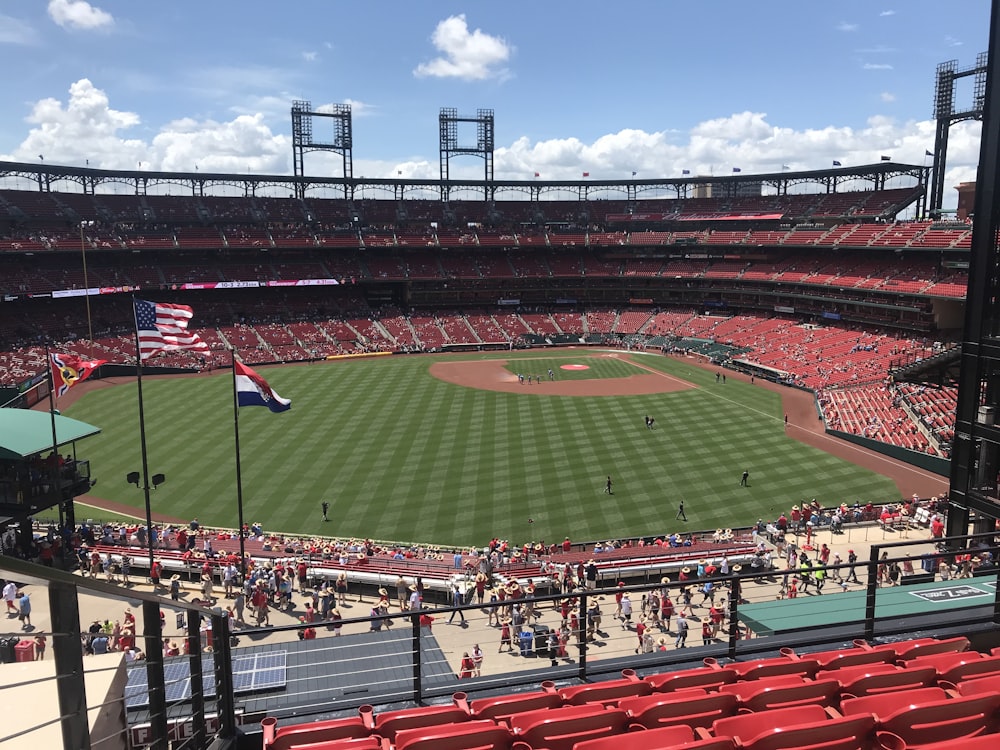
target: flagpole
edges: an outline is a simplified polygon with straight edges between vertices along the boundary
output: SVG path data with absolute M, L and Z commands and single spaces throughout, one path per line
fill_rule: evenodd
M 135 297 L 133 297 L 133 315 L 135 327 L 136 364 L 139 419 L 143 490 L 144 496 L 150 575 L 154 564 L 153 526 L 152 521 L 147 449 L 144 418 L 144 407 L 142 387 L 142 359 L 138 323 L 136 315 Z
M 235 351 L 234 347 L 230 349 L 232 369 L 235 449 L 238 517 L 238 528 L 240 559 L 240 569 L 241 579 L 245 580 L 246 573 L 243 501 L 239 431 L 239 421 L 238 416 L 239 412 Z
M 58 497 L 59 515 L 61 522 L 63 519 L 62 496 L 60 482 L 58 455 L 58 442 L 56 420 L 56 412 L 54 392 L 55 382 L 52 371 L 52 357 L 47 341 L 45 347 L 45 353 L 49 386 L 49 406 L 52 442 L 53 482 L 53 488 L 56 492 Z

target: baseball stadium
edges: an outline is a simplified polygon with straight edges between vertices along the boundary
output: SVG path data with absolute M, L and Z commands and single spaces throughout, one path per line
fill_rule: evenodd
M 493 177 L 495 111 L 439 109 L 438 179 L 354 177 L 351 105 L 320 110 L 300 100 L 290 107 L 294 175 L 102 169 L 46 163 L 0 162 L 0 567 L 8 616 L 0 638 L 0 690 L 12 716 L 0 735 L 3 746 L 430 750 L 655 748 L 892 750 L 994 747 L 1000 735 L 1000 603 L 996 313 L 997 203 L 1000 97 L 996 46 L 966 69 L 947 62 L 937 69 L 933 165 L 879 161 L 817 170 L 632 179 L 504 180 Z M 984 122 L 978 182 L 961 186 L 957 214 L 943 209 L 949 126 L 966 118 Z M 315 151 L 338 162 L 342 176 L 320 178 L 306 172 Z M 481 178 L 452 176 L 455 157 L 481 159 Z M 973 107 L 956 101 L 955 85 L 974 80 Z

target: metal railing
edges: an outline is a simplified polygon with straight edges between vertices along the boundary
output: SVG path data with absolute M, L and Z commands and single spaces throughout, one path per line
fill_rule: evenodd
M 789 641 L 770 634 L 749 632 L 753 607 L 769 601 L 779 610 L 798 569 L 784 569 L 785 558 L 778 558 L 776 567 L 765 571 L 743 570 L 709 578 L 646 583 L 593 590 L 582 589 L 521 599 L 388 613 L 383 616 L 344 619 L 339 626 L 346 629 L 389 624 L 390 633 L 381 635 L 379 654 L 361 639 L 320 636 L 310 652 L 311 666 L 340 670 L 338 680 L 352 686 L 334 699 L 291 671 L 282 697 L 286 712 L 300 717 L 375 703 L 423 703 L 448 696 L 456 690 L 514 689 L 546 680 L 593 681 L 626 668 L 663 671 L 695 658 L 743 660 L 778 649 Z M 215 738 L 234 739 L 238 720 L 257 720 L 234 695 L 231 643 L 226 613 L 0 556 L 0 576 L 47 590 L 56 673 L 53 688 L 58 699 L 58 716 L 6 735 L 0 728 L 0 744 L 30 740 L 33 733 L 59 722 L 65 748 L 113 747 L 114 733 L 92 738 L 87 712 L 106 707 L 121 714 L 121 731 L 131 731 L 132 746 L 204 748 Z M 933 580 L 940 564 L 955 565 L 955 555 L 990 553 L 995 562 L 999 548 L 994 534 L 978 534 L 941 540 L 937 546 L 925 539 L 873 544 L 869 559 L 856 562 L 857 590 L 866 592 L 863 612 L 832 627 L 800 629 L 795 621 L 782 621 L 780 631 L 794 634 L 793 640 L 814 647 L 829 643 L 893 636 L 912 631 L 912 625 L 885 605 L 879 607 L 880 593 L 893 583 L 885 575 L 889 564 L 914 565 L 913 579 Z M 140 726 L 130 725 L 124 702 L 87 703 L 79 596 L 92 595 L 124 603 L 141 603 L 149 711 Z M 527 648 L 534 661 L 510 662 L 521 668 L 458 681 L 459 668 L 427 635 L 451 615 L 481 619 L 483 614 L 509 615 L 516 601 L 540 613 L 523 630 L 536 636 L 533 622 L 555 618 L 554 654 L 545 642 L 519 643 L 520 635 L 512 631 L 511 649 Z M 705 623 L 712 599 L 703 589 L 710 582 L 718 598 L 718 627 L 692 650 L 700 634 L 692 626 L 685 649 L 677 648 L 676 630 L 667 638 L 660 618 L 648 618 L 658 646 L 649 652 L 628 623 L 612 620 L 611 604 L 619 591 L 636 598 L 635 621 L 639 619 L 643 594 L 664 589 L 675 601 L 675 610 L 696 614 L 691 625 Z M 162 609 L 182 611 L 189 642 L 200 644 L 200 625 L 205 617 L 212 628 L 211 655 L 192 647 L 188 656 L 192 681 L 190 697 L 168 704 L 164 670 Z M 935 627 L 1000 624 L 1000 569 L 995 564 L 973 572 L 994 587 L 988 606 L 947 610 L 935 618 Z M 251 642 L 262 636 L 334 628 L 329 621 L 239 630 L 239 637 Z M 211 659 L 214 697 L 208 697 L 200 682 L 203 659 Z M 822 571 L 828 583 L 845 577 L 849 567 L 816 565 L 811 572 Z M 589 613 L 596 600 L 605 619 L 596 630 Z M 4 686 L 0 691 L 24 688 L 21 683 Z M 693 600 L 685 605 L 685 588 Z

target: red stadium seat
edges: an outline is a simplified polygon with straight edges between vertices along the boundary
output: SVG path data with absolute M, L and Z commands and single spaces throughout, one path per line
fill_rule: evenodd
M 506 750 L 512 746 L 514 739 L 508 728 L 487 720 L 466 722 L 461 724 L 441 727 L 429 727 L 401 730 L 397 732 L 394 745 L 395 750 Z
M 457 706 L 465 708 L 474 719 L 496 719 L 514 714 L 540 709 L 556 708 L 564 704 L 561 697 L 556 691 L 543 690 L 485 698 L 468 702 L 463 692 L 453 697 Z
M 845 678 L 837 677 L 835 672 L 829 675 L 840 683 L 840 693 L 842 698 L 858 698 L 868 695 L 875 695 L 879 693 L 889 693 L 899 690 L 911 690 L 922 687 L 930 687 L 937 682 L 937 673 L 933 667 L 925 667 L 918 669 L 898 669 L 891 671 L 863 672 L 859 674 L 855 673 Z M 841 671 L 854 672 L 853 668 Z
M 964 696 L 969 696 L 989 694 L 1000 694 L 1000 675 L 990 675 L 982 677 L 965 680 L 955 686 L 959 695 Z
M 813 681 L 800 679 L 795 682 L 774 679 L 750 682 L 742 682 L 721 687 L 718 693 L 732 695 L 738 699 L 740 709 L 757 712 L 803 705 L 818 705 L 824 707 L 836 707 L 839 699 L 840 685 L 837 680 L 831 679 Z
M 751 738 L 741 740 L 739 744 L 742 750 L 880 750 L 884 748 L 895 750 L 905 750 L 900 744 L 882 744 L 873 716 L 869 715 L 845 718 L 837 718 L 799 724 L 778 726 L 767 730 Z
M 893 661 L 895 657 L 894 653 L 889 651 L 881 651 L 863 648 L 848 648 L 822 652 L 805 654 L 801 656 L 797 655 L 792 652 L 788 653 L 788 657 L 794 659 L 813 659 L 819 662 L 822 670 L 831 670 L 854 666 L 878 663 L 887 663 Z
M 742 745 L 748 740 L 779 728 L 783 729 L 797 725 L 830 720 L 830 715 L 819 705 L 808 705 L 794 708 L 781 709 L 760 713 L 746 713 L 719 719 L 714 722 L 711 731 L 712 735 L 718 737 L 731 737 Z
M 955 685 L 966 680 L 1000 674 L 1000 657 L 994 656 L 984 656 L 980 653 L 975 651 L 968 651 L 934 655 L 918 658 L 906 663 L 908 667 L 932 667 L 936 669 L 939 683 Z
M 262 723 L 264 730 L 264 750 L 289 750 L 341 739 L 362 738 L 368 737 L 371 733 L 360 717 L 352 717 L 295 725 L 281 728 L 274 731 L 273 740 L 268 741 L 269 733 L 268 726 L 274 727 L 273 719 L 265 719 Z
M 939 742 L 935 742 L 921 746 L 920 750 L 957 750 L 960 746 L 960 750 L 995 750 L 1000 742 L 1000 737 L 990 734 L 986 734 L 975 737 L 969 737 L 963 738 L 959 746 L 953 741 Z
M 845 716 L 849 715 L 872 714 L 880 719 L 894 713 L 903 707 L 948 699 L 948 695 L 941 687 L 926 687 L 914 689 L 846 699 L 841 702 L 840 711 Z
M 636 732 L 631 732 L 624 736 L 614 736 L 585 741 L 576 744 L 573 750 L 620 750 L 624 747 L 628 750 L 698 750 L 735 750 L 735 743 L 729 738 L 698 738 L 692 728 L 680 725 Z
M 919 642 L 908 645 L 898 644 L 895 650 L 899 661 L 904 662 L 925 656 L 936 654 L 956 652 L 963 652 L 969 649 L 970 641 L 965 636 L 947 639 L 933 640 L 927 642 Z
M 712 688 L 720 685 L 735 683 L 739 678 L 738 672 L 729 668 L 703 667 L 646 676 L 642 679 L 651 684 L 655 692 L 670 692 L 684 690 L 692 688 Z
M 633 678 L 623 678 L 612 680 L 590 684 L 573 686 L 561 689 L 558 694 L 566 705 L 580 705 L 588 703 L 608 703 L 615 702 L 622 698 L 650 695 L 654 689 L 649 683 Z
M 381 713 L 376 715 L 366 708 L 361 714 L 372 733 L 393 741 L 397 732 L 408 729 L 430 727 L 439 727 L 444 725 L 461 723 L 469 721 L 469 713 L 456 706 L 435 706 L 421 707 Z
M 813 677 L 821 668 L 820 662 L 812 658 L 790 659 L 784 656 L 747 662 L 739 662 L 726 666 L 737 672 L 742 680 L 755 680 L 786 675 L 800 675 L 806 677 Z
M 383 750 L 383 741 L 378 735 L 366 738 L 346 739 L 326 741 L 317 744 L 301 745 L 296 745 L 292 746 L 294 750 Z
M 577 742 L 623 733 L 627 722 L 627 713 L 618 709 L 606 709 L 598 705 L 582 705 L 546 710 L 532 711 L 511 716 L 507 719 L 517 741 L 525 743 L 532 748 L 545 748 L 549 750 L 571 750 Z
M 978 735 L 995 733 L 1000 727 L 1000 694 L 987 695 L 936 700 L 921 702 L 901 700 L 901 705 L 893 712 L 886 715 L 875 714 L 880 730 L 894 734 L 902 738 L 909 748 L 917 748 L 925 744 L 957 740 Z M 1000 745 L 1000 736 L 996 740 Z
M 735 696 L 691 690 L 670 694 L 656 694 L 649 696 L 625 699 L 619 702 L 618 708 L 627 712 L 630 727 L 643 727 L 649 729 L 679 724 L 695 727 L 710 728 L 717 719 L 736 715 L 738 711 L 738 701 Z

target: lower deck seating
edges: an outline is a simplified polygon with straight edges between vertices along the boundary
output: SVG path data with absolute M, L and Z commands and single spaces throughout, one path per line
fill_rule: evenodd
M 855 647 L 799 655 L 787 649 L 778 657 L 652 674 L 641 678 L 626 669 L 619 679 L 558 688 L 548 681 L 538 690 L 471 700 L 463 693 L 456 693 L 451 704 L 376 713 L 369 705 L 359 708 L 359 716 L 277 728 L 274 718 L 264 719 L 264 750 L 575 750 L 969 750 L 1000 747 L 1000 673 L 994 668 L 1000 655 L 969 651 L 967 638 L 919 639 L 874 646 L 859 642 Z M 782 672 L 781 664 L 797 665 L 800 671 Z M 854 659 L 878 657 L 876 661 L 855 663 Z M 969 665 L 987 665 L 979 672 Z

